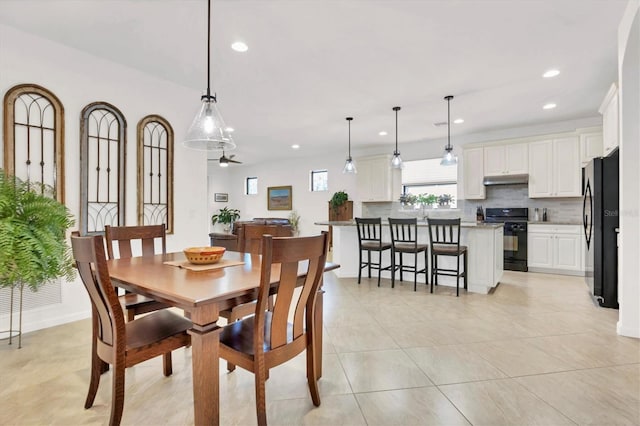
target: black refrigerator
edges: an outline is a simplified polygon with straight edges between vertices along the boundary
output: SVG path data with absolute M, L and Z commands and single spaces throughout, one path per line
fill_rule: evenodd
M 584 169 L 583 198 L 583 223 L 586 242 L 585 277 L 593 298 L 601 307 L 618 309 L 617 290 L 617 234 L 616 230 L 619 226 L 619 159 L 617 150 L 612 155 L 602 158 L 594 158 Z

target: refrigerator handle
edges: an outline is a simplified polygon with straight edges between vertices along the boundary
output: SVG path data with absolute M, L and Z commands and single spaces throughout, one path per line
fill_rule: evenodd
M 583 224 L 587 248 L 589 250 L 593 223 L 592 225 L 593 215 L 593 202 L 591 189 L 589 180 L 587 181 L 583 198 Z M 587 215 L 587 198 L 589 201 L 589 216 Z M 589 222 L 589 217 L 592 219 Z

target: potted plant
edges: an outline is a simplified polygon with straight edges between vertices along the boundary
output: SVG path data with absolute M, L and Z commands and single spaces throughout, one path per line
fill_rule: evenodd
M 334 193 L 329 203 L 329 221 L 342 221 L 352 219 L 353 213 L 353 207 L 352 201 L 348 201 L 348 194 L 342 190 Z
M 438 202 L 439 208 L 448 208 L 450 207 L 449 203 L 453 202 L 454 198 L 452 195 L 448 194 L 443 194 L 438 197 Z
M 54 192 L 52 187 L 38 183 L 30 183 L 13 176 L 7 176 L 0 168 L 0 287 L 15 288 L 22 292 L 25 285 L 36 292 L 41 286 L 61 277 L 71 281 L 74 277 L 73 259 L 66 238 L 66 231 L 74 224 L 73 217 L 65 206 L 54 198 Z M 22 330 L 18 330 L 19 337 Z
M 70 249 L 66 241 L 66 232 L 74 223 L 72 216 L 65 206 L 53 198 L 53 188 L 37 183 L 27 183 L 13 176 L 6 176 L 0 168 L 0 287 L 27 286 L 36 292 L 44 284 L 62 276 L 73 279 L 74 275 L 73 262 Z
M 438 199 L 436 195 L 434 194 L 429 194 L 426 193 L 418 195 L 417 200 L 418 204 L 420 204 L 425 207 L 431 207 L 437 203 Z
M 401 195 L 399 199 L 400 203 L 404 206 L 413 206 L 418 203 L 418 196 L 409 193 L 405 193 Z
M 212 224 L 220 223 L 224 225 L 225 232 L 231 232 L 233 227 L 233 223 L 240 218 L 240 211 L 237 209 L 230 209 L 227 207 L 223 207 L 225 208 L 219 209 L 219 213 L 212 215 L 211 220 Z

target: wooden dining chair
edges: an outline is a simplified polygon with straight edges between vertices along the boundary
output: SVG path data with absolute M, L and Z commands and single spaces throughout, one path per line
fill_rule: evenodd
M 396 269 L 400 271 L 400 281 L 403 281 L 403 272 L 409 272 L 414 274 L 414 291 L 417 291 L 417 278 L 418 274 L 424 273 L 425 277 L 425 283 L 428 284 L 428 244 L 418 244 L 417 227 L 417 218 L 388 218 L 392 245 L 392 265 L 391 269 L 392 287 L 394 289 Z M 418 264 L 418 254 L 424 252 L 424 268 L 419 269 Z M 413 254 L 413 264 L 404 264 L 404 254 Z M 399 264 L 397 264 L 397 255 L 399 255 Z
M 186 332 L 192 325 L 190 321 L 167 310 L 161 310 L 125 323 L 124 315 L 114 287 L 111 282 L 106 261 L 103 238 L 99 235 L 82 237 L 72 235 L 71 240 L 73 254 L 80 277 L 89 294 L 92 306 L 92 317 L 93 337 L 91 359 L 91 372 L 89 388 L 85 403 L 87 409 L 93 405 L 105 363 L 113 365 L 111 411 L 109 425 L 119 425 L 123 411 L 125 388 L 125 369 L 144 361 L 162 355 L 164 376 L 172 375 L 171 351 L 190 344 L 190 337 Z
M 275 225 L 251 224 L 246 224 L 239 230 L 238 241 L 238 251 L 246 253 L 257 254 L 261 254 L 262 240 L 263 235 L 270 235 L 274 237 L 289 237 L 293 236 L 292 228 Z
M 438 275 L 451 276 L 456 277 L 456 296 L 459 297 L 459 281 L 462 276 L 464 280 L 464 289 L 467 289 L 468 264 L 467 253 L 467 247 L 460 244 L 460 227 L 461 219 L 428 219 L 429 236 L 431 253 L 431 285 L 430 292 L 433 293 L 433 286 L 438 284 Z M 456 257 L 456 268 L 445 268 L 438 265 L 438 256 Z M 460 257 L 463 256 L 463 272 L 460 268 Z
M 161 244 L 161 253 L 166 253 L 166 230 L 165 225 L 130 226 L 105 226 L 105 235 L 108 259 L 127 258 L 132 258 L 134 250 L 134 242 L 139 241 L 141 245 L 142 256 L 152 256 L 156 254 L 155 247 L 157 239 Z M 127 292 L 120 297 L 121 303 L 127 313 L 127 320 L 131 321 L 138 315 L 155 311 L 161 309 L 166 309 L 168 305 L 145 296 L 134 293 Z M 114 248 L 118 250 L 118 255 L 115 254 Z
M 290 238 L 274 238 L 269 235 L 263 236 L 260 284 L 254 315 L 225 326 L 220 335 L 220 357 L 255 374 L 256 404 L 258 425 L 266 425 L 265 381 L 269 370 L 291 359 L 306 349 L 307 367 L 307 380 L 314 406 L 320 406 L 320 397 L 317 384 L 316 348 L 314 340 L 316 299 L 321 281 L 328 249 L 328 234 L 324 232 L 318 236 Z M 268 298 L 274 290 L 277 294 L 273 311 L 267 310 Z M 298 276 L 301 268 L 305 273 L 301 291 L 295 291 L 299 281 Z M 288 322 L 289 311 L 293 307 L 293 323 Z M 277 287 L 270 284 L 278 281 Z
M 262 253 L 262 237 L 267 234 L 273 237 L 292 237 L 292 229 L 289 227 L 285 227 L 273 225 L 249 224 L 245 224 L 240 230 L 238 238 L 238 251 L 258 255 Z M 255 308 L 255 302 L 250 302 L 237 305 L 230 309 L 224 310 L 220 312 L 220 316 L 226 318 L 228 323 L 238 320 L 246 316 L 254 314 Z M 268 305 L 269 310 L 273 307 L 273 298 L 270 297 Z M 233 366 L 229 366 L 229 371 L 233 370 Z
M 292 237 L 292 227 L 286 227 L 273 225 L 255 224 L 245 224 L 240 230 L 238 236 L 238 252 L 260 255 L 262 251 L 262 241 L 264 235 L 270 235 L 273 237 Z M 247 316 L 254 314 L 256 306 L 256 301 L 247 303 L 241 303 L 231 308 L 220 311 L 219 315 L 227 320 L 227 324 L 237 321 Z M 273 296 L 270 296 L 268 302 L 268 309 L 272 310 L 274 305 Z M 228 362 L 227 367 L 228 371 L 233 371 L 235 367 L 234 363 Z

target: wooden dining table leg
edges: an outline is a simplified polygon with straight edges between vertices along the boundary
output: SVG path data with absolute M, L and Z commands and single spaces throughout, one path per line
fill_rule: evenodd
M 193 326 L 188 332 L 191 336 L 192 358 L 192 370 L 194 413 L 194 425 L 219 425 L 219 336 L 222 329 L 216 323 L 218 316 L 217 306 L 213 305 L 199 310 L 191 311 Z

